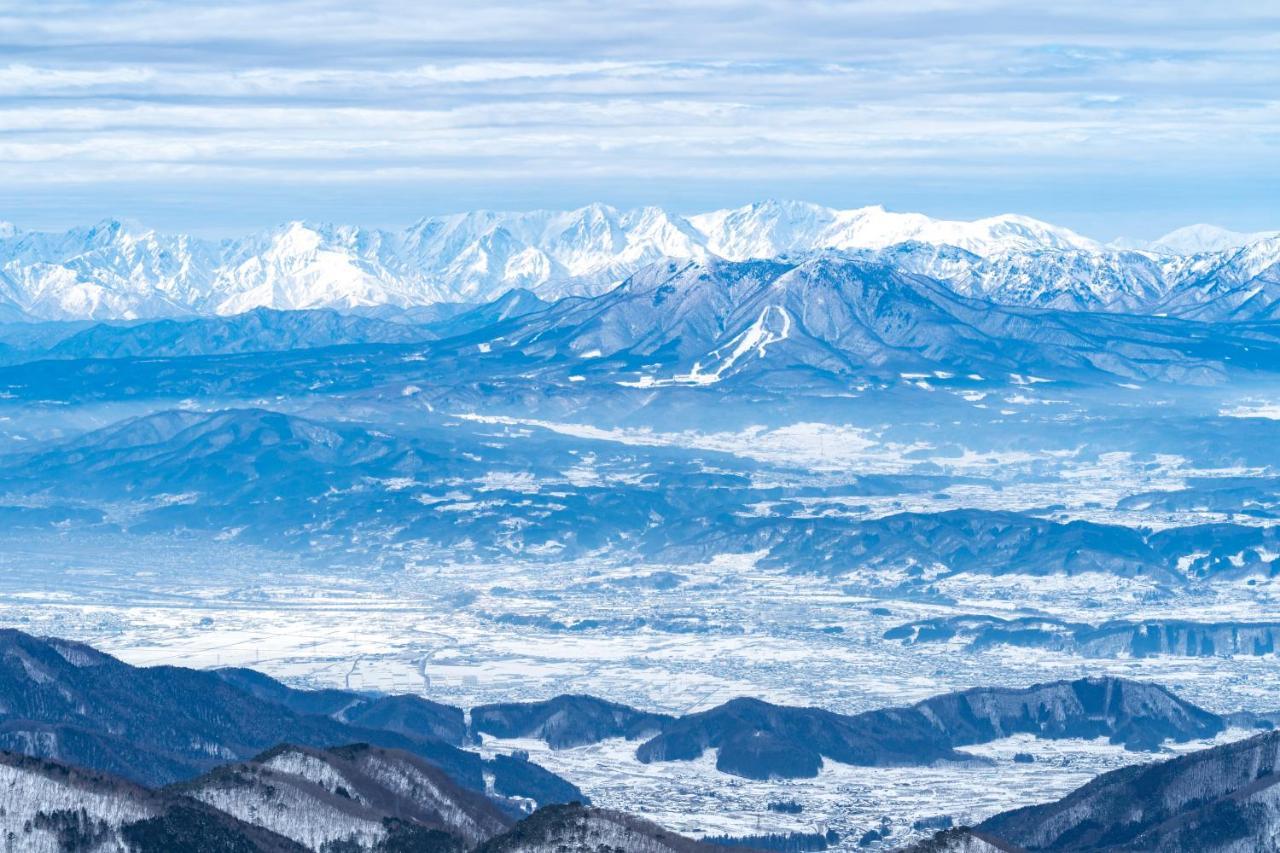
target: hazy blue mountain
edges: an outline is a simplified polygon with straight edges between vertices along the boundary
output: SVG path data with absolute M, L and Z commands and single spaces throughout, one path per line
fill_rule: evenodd
M 548 307 L 551 303 L 524 289 L 515 289 L 505 293 L 491 302 L 474 307 L 450 317 L 441 319 L 432 324 L 431 328 L 439 337 L 450 337 L 503 326 Z
M 1179 580 L 1173 561 L 1164 557 L 1149 545 L 1142 533 L 1131 528 L 1078 521 L 1063 523 L 1023 513 L 962 509 L 931 513 L 900 513 L 853 523 L 836 519 L 811 519 L 779 524 L 765 536 L 757 536 L 755 541 L 774 543 L 767 558 L 772 565 L 811 565 L 833 574 L 865 567 L 915 567 L 914 575 L 923 575 L 923 566 L 935 566 L 943 575 L 964 572 L 998 575 L 1008 573 L 1077 575 L 1082 572 L 1102 572 L 1124 577 L 1147 576 L 1170 583 Z
M 766 394 L 790 410 L 829 408 L 842 396 L 927 375 L 929 388 L 981 394 L 1041 379 L 1097 388 L 1155 381 L 1180 389 L 1266 381 L 1280 366 L 1280 327 L 1270 323 L 1226 324 L 1127 315 L 1009 307 L 958 295 L 939 282 L 874 261 L 829 255 L 802 261 L 714 261 L 653 265 L 600 297 L 570 297 L 548 305 L 520 292 L 424 327 L 326 314 L 270 314 L 196 322 L 184 331 L 167 323 L 83 331 L 34 348 L 46 351 L 61 345 L 69 355 L 230 351 L 215 358 L 103 358 L 90 365 L 41 361 L 0 368 L 0 381 L 14 400 L 54 398 L 74 402 L 163 396 L 182 400 L 256 394 L 289 397 L 342 394 L 411 396 L 401 405 L 424 404 L 453 411 L 494 410 L 619 413 L 687 406 L 697 391 L 744 409 Z M 283 346 L 292 339 L 297 346 L 265 360 L 248 351 Z M 962 402 L 934 396 L 929 404 L 959 406 Z M 369 343 L 436 336 L 421 343 Z M 219 337 L 230 328 L 243 337 Z
M 70 334 L 45 347 L 20 342 L 10 343 L 11 353 L 4 357 L 6 361 L 49 359 L 91 359 L 176 357 L 291 350 L 363 343 L 392 343 L 425 341 L 435 336 L 422 327 L 342 314 L 329 310 L 285 312 L 265 309 L 255 309 L 246 313 L 223 318 L 172 319 L 128 324 L 98 324 Z
M 1186 620 L 1111 621 L 1097 626 L 1042 617 L 1004 618 L 981 615 L 940 617 L 903 624 L 885 632 L 884 639 L 899 640 L 905 644 L 963 641 L 974 651 L 1001 645 L 1049 649 L 1098 658 L 1169 656 L 1204 657 L 1259 656 L 1276 654 L 1280 641 L 1280 622 L 1201 622 Z
M 1198 383 L 1222 382 L 1229 365 L 1241 370 L 1275 371 L 1280 347 L 1272 330 L 1255 328 L 1246 332 L 1170 319 L 1015 308 L 961 296 L 938 281 L 878 262 L 830 255 L 795 263 L 777 261 L 672 263 L 650 267 L 600 297 L 564 300 L 495 337 L 486 346 L 539 359 L 586 359 L 583 369 L 588 376 L 605 369 L 641 387 L 704 386 L 770 371 L 803 372 L 842 376 L 893 376 L 903 371 L 944 369 L 967 373 L 1047 372 L 1049 376 L 1112 376 Z
M 1184 511 L 1199 507 L 1212 512 L 1229 513 L 1260 518 L 1274 518 L 1280 511 L 1280 483 L 1275 478 L 1262 475 L 1254 477 L 1191 478 L 1179 488 L 1156 492 L 1141 492 L 1127 496 L 1118 503 L 1120 509 Z M 1242 529 L 1229 531 L 1225 525 L 1197 525 L 1189 534 L 1218 542 L 1220 536 L 1240 542 L 1244 550 L 1261 552 L 1269 542 L 1271 536 L 1269 528 L 1259 527 L 1253 532 Z M 1170 534 L 1165 540 L 1174 543 L 1188 534 Z M 1205 565 L 1196 567 L 1202 571 L 1220 567 Z
M 555 748 L 565 748 L 615 737 L 635 739 L 652 737 L 675 719 L 667 715 L 649 713 L 589 696 L 563 695 L 542 702 L 494 704 L 476 707 L 471 710 L 471 725 L 474 731 L 503 738 L 531 737 L 543 740 Z
M 587 450 L 603 472 L 634 471 L 636 451 L 626 446 L 543 433 L 515 440 L 495 436 L 484 424 L 426 425 L 388 433 L 380 424 L 310 418 L 260 409 L 164 410 L 0 458 L 0 517 L 13 529 L 48 529 L 73 521 L 81 533 L 204 531 L 287 548 L 324 542 L 346 549 L 366 535 L 448 551 L 456 558 L 527 554 L 531 559 L 570 558 L 605 548 L 651 560 L 706 560 L 722 553 L 757 553 L 763 566 L 839 577 L 851 572 L 900 577 L 904 590 L 956 575 L 1078 575 L 1089 573 L 1148 578 L 1170 589 L 1200 580 L 1271 576 L 1279 571 L 1280 531 L 1246 524 L 1176 527 L 1154 533 L 1121 525 L 1049 519 L 1033 512 L 962 509 L 854 518 L 805 512 L 804 500 L 855 500 L 944 488 L 949 479 L 924 477 L 864 477 L 828 487 L 758 487 L 750 479 L 760 466 L 716 452 L 675 448 L 646 450 L 643 482 L 566 481 L 565 475 Z M 482 493 L 493 512 L 458 514 L 452 507 Z M 555 496 L 533 487 L 537 482 L 556 483 Z M 126 499 L 132 508 L 123 521 L 114 510 Z M 750 510 L 763 500 L 774 507 L 767 515 Z M 466 488 L 441 490 L 444 480 Z M 521 520 L 514 533 L 504 518 Z

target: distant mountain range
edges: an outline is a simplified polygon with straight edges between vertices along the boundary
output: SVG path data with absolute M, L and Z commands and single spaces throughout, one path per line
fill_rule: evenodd
M 796 374 L 809 378 L 928 372 L 941 368 L 958 374 L 1047 371 L 1047 375 L 1105 375 L 1212 385 L 1224 377 L 1228 368 L 1274 370 L 1277 362 L 1275 330 L 1253 324 L 1195 322 L 1129 315 L 1011 306 L 959 294 L 945 283 L 884 260 L 823 254 L 795 260 L 729 261 L 724 260 L 655 263 L 597 298 L 567 298 L 503 325 L 489 326 L 473 339 L 484 348 L 543 360 L 570 359 L 589 378 L 603 367 L 617 378 L 628 378 L 640 386 L 716 384 L 732 377 L 756 377 L 761 371 L 786 370 L 793 374 L 786 382 L 796 388 Z M 616 377 L 620 371 L 640 368 L 630 377 Z M 453 342 L 476 345 L 471 337 Z M 1273 270 L 1280 286 L 1280 265 Z
M 958 749 L 1023 733 L 1046 739 L 1104 737 L 1133 749 L 1158 749 L 1164 740 L 1185 741 L 1213 736 L 1227 727 L 1224 719 L 1184 701 L 1159 686 L 1113 678 L 1095 678 L 1035 685 L 1024 689 L 982 688 L 936 696 L 911 706 L 844 715 L 817 708 L 780 706 L 750 698 L 738 698 L 709 710 L 675 718 L 645 713 L 582 696 L 563 696 L 537 703 L 482 706 L 472 710 L 472 726 L 477 732 L 504 737 L 538 737 L 559 748 L 619 737 L 642 740 L 635 753 L 641 763 L 695 760 L 708 750 L 715 750 L 718 771 L 755 780 L 816 777 L 827 759 L 854 766 L 921 766 L 943 761 L 973 760 Z
M 48 360 L 162 358 L 296 350 L 351 345 L 409 345 L 439 366 L 456 360 L 448 374 L 492 377 L 536 369 L 547 384 L 595 380 L 619 388 L 783 382 L 790 390 L 815 383 L 846 387 L 868 379 L 897 380 L 903 375 L 949 373 L 961 383 L 1021 373 L 1085 381 L 1148 380 L 1201 385 L 1221 384 L 1233 373 L 1273 373 L 1280 365 L 1280 326 L 1267 320 L 1280 310 L 1280 263 L 1248 281 L 1248 299 L 1233 289 L 1187 309 L 1190 319 L 1055 307 L 1010 305 L 960 293 L 950 284 L 887 258 L 821 253 L 800 258 L 745 261 L 673 260 L 650 264 L 604 294 L 545 301 L 530 291 L 515 290 L 479 307 L 446 302 L 407 311 L 386 306 L 358 311 L 253 309 L 233 316 L 158 320 L 0 324 L 0 365 Z M 1231 322 L 1243 314 L 1254 314 L 1254 322 Z
M 1067 651 L 1087 657 L 1127 657 L 1138 658 L 1162 655 L 1201 657 L 1261 656 L 1274 654 L 1280 642 L 1280 622 L 1196 622 L 1184 620 L 1111 621 L 1098 626 L 1036 616 L 1007 619 L 980 614 L 929 618 L 897 626 L 884 633 L 884 639 L 901 641 L 904 645 L 964 641 L 973 652 L 997 646 L 1012 646 Z
M 879 261 L 939 281 L 959 294 L 1011 305 L 1178 315 L 1208 319 L 1269 318 L 1280 287 L 1280 231 L 1243 234 L 1203 225 L 1181 229 L 1149 244 L 1099 243 L 1066 229 L 1022 216 L 1006 215 L 968 222 L 942 220 L 875 207 L 837 210 L 806 203 L 772 201 L 685 217 L 656 207 L 624 211 L 599 204 L 564 212 L 505 213 L 482 211 L 424 219 L 400 232 L 296 221 L 240 239 L 214 241 L 156 231 L 111 220 L 61 233 L 28 232 L 7 224 L 0 228 L 0 321 L 158 318 L 239 314 L 255 308 L 352 310 L 380 306 L 410 307 L 446 303 L 484 303 L 518 287 L 549 300 L 569 295 L 598 295 L 655 262 L 766 259 L 836 252 Z

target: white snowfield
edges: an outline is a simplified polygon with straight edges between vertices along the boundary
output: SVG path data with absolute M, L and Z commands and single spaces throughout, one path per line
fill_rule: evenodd
M 249 823 L 260 825 L 316 851 L 337 843 L 356 843 L 368 850 L 388 836 L 383 818 L 388 812 L 410 818 L 412 812 L 434 815 L 468 844 L 477 844 L 505 828 L 495 816 L 458 802 L 439 771 L 428 770 L 408 757 L 368 750 L 342 758 L 302 747 L 285 747 L 259 763 L 238 764 L 233 773 L 213 773 L 192 784 L 189 795 Z
M 728 371 L 744 357 L 754 356 L 764 358 L 770 345 L 789 338 L 792 323 L 790 315 L 784 307 L 768 304 L 761 312 L 757 320 L 721 348 L 711 351 L 706 358 L 706 364 L 697 360 L 687 374 L 680 374 L 668 379 L 658 379 L 646 374 L 634 381 L 618 381 L 620 385 L 632 387 L 657 387 L 665 385 L 710 385 L 720 381 Z
M 260 767 L 243 769 L 240 773 L 246 778 L 252 776 L 256 784 L 209 781 L 192 789 L 190 795 L 241 820 L 261 826 L 315 850 L 330 842 L 352 840 L 369 848 L 385 837 L 386 833 L 380 821 L 363 813 L 360 807 L 368 804 L 347 792 L 355 786 L 330 765 L 302 751 L 289 751 L 273 757 Z M 343 805 L 342 799 L 350 799 L 350 805 Z
M 58 853 L 63 850 L 56 828 L 43 824 L 39 816 L 64 811 L 83 811 L 91 825 L 102 826 L 103 836 L 97 850 L 107 853 L 123 852 L 129 850 L 118 833 L 123 825 L 154 816 L 153 812 L 125 790 L 113 791 L 106 784 L 100 787 L 72 776 L 43 773 L 36 769 L 0 764 L 0 843 L 5 851 L 22 851 L 26 853 Z
M 399 232 L 296 221 L 239 239 L 209 241 L 111 220 L 61 233 L 28 232 L 8 223 L 0 224 L 0 320 L 134 319 L 192 315 L 232 315 L 256 308 L 299 309 L 429 305 L 442 302 L 486 302 L 513 288 L 529 289 L 545 298 L 602 293 L 644 266 L 665 259 L 759 259 L 821 251 L 886 252 L 893 264 L 951 283 L 958 291 L 1012 303 L 1068 308 L 1125 310 L 1159 301 L 1174 290 L 1188 289 L 1192 300 L 1216 298 L 1223 282 L 1241 286 L 1280 261 L 1280 232 L 1241 234 L 1210 226 L 1189 226 L 1149 244 L 1103 245 L 1070 230 L 1023 216 L 1003 215 L 966 222 L 888 211 L 879 206 L 839 210 L 801 202 L 772 201 L 685 217 L 653 206 L 627 211 L 596 203 L 573 211 L 473 212 L 426 218 Z

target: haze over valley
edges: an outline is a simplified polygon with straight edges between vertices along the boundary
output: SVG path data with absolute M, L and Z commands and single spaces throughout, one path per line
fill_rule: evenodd
M 779 0 L 352 2 L 335 0 L 0 0 L 0 851 L 28 853 L 1280 853 L 1280 26 L 1276 3 Z
M 578 793 L 550 796 L 522 787 L 515 810 L 579 797 L 696 839 L 786 837 L 801 845 L 891 848 L 1065 794 L 1105 770 L 1245 738 L 1274 719 L 1279 554 L 1276 430 L 1280 329 L 1271 319 L 1280 266 L 1276 237 L 1197 230 L 1147 247 L 1118 249 L 1019 216 L 965 223 L 768 203 L 692 218 L 591 207 L 565 214 L 477 214 L 426 221 L 399 235 L 295 225 L 262 237 L 213 245 L 110 224 L 59 236 L 10 231 L 2 244 L 10 322 L 0 329 L 0 516 L 4 521 L 0 592 L 10 624 L 29 634 L 86 642 L 135 666 L 176 663 L 206 672 L 247 666 L 297 689 L 411 697 L 468 711 L 474 734 L 446 739 L 472 761 L 521 756 Z M 978 741 L 924 738 L 890 748 L 875 732 L 875 714 L 975 687 L 1006 690 L 1114 678 L 1190 702 L 1202 723 L 1046 732 L 999 724 Z M 574 705 L 561 712 L 563 743 L 532 722 L 479 727 L 476 709 L 568 695 L 626 706 L 638 722 L 604 724 Z M 21 735 L 6 743 L 71 763 L 99 761 L 68 734 Z M 97 765 L 143 784 L 184 782 L 207 763 L 157 776 Z M 242 821 L 254 815 L 212 783 L 198 796 Z M 749 731 L 773 732 L 784 741 L 736 754 Z M 790 720 L 742 702 L 837 716 Z M 224 757 L 257 761 L 270 736 Z M 290 822 L 267 827 L 314 847 Z M 309 709 L 357 725 L 351 711 Z M 299 747 L 336 747 L 321 733 Z

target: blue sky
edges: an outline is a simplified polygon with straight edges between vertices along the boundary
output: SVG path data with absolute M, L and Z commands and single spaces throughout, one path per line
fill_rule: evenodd
M 970 217 L 1013 211 L 1063 223 L 1096 237 L 1151 237 L 1188 222 L 1206 221 L 1244 230 L 1280 228 L 1280 6 L 1274 0 L 1197 2 L 1061 2 L 1053 5 L 997 0 L 903 0 L 752 2 L 363 2 L 0 2 L 0 217 L 26 227 L 59 228 L 116 215 L 170 230 L 236 234 L 286 219 L 311 218 L 394 227 L 428 214 L 475 208 L 571 207 L 597 199 L 620 206 L 654 203 L 690 212 L 774 196 L 849 207 L 875 203 L 942 216 Z

